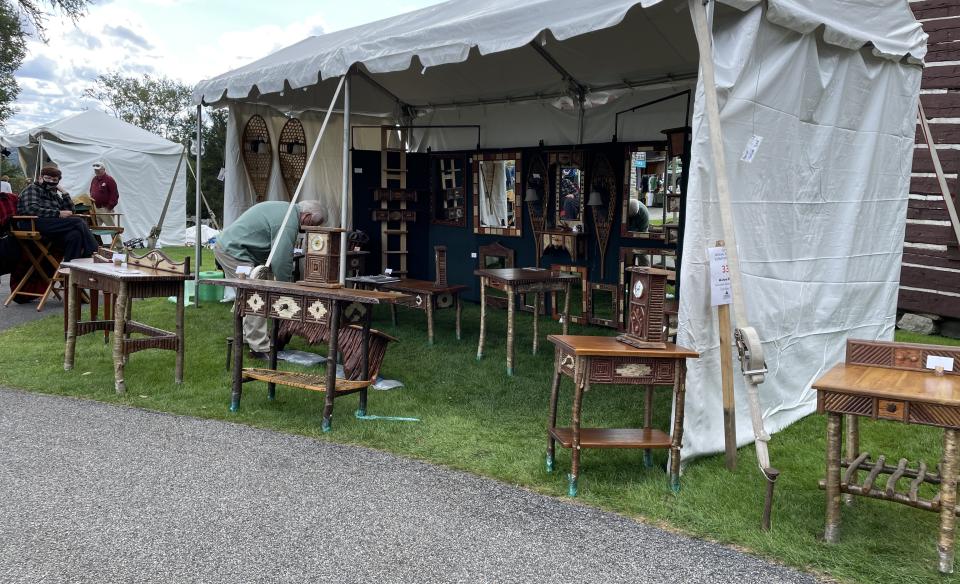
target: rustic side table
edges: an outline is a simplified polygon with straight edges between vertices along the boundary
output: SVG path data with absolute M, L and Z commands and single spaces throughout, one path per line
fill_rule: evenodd
M 672 344 L 666 344 L 666 349 L 641 349 L 622 343 L 611 337 L 559 335 L 549 335 L 548 340 L 555 345 L 555 362 L 550 401 L 546 466 L 548 472 L 554 471 L 556 442 L 571 450 L 571 471 L 569 475 L 568 495 L 577 496 L 581 448 L 623 448 L 644 449 L 646 466 L 651 466 L 651 449 L 669 449 L 671 455 L 670 474 L 670 487 L 675 491 L 679 489 L 680 451 L 682 440 L 684 412 L 686 359 L 700 357 L 697 352 Z M 581 428 L 581 412 L 584 392 L 588 391 L 593 384 L 642 385 L 645 389 L 644 428 Z M 652 417 L 654 385 L 671 385 L 673 389 L 675 418 L 671 435 L 654 428 Z M 574 395 L 571 427 L 556 427 L 560 381 L 563 374 L 574 380 Z
M 939 375 L 925 367 L 929 356 L 951 358 L 960 365 L 960 347 L 851 340 L 847 344 L 846 362 L 837 365 L 811 385 L 817 392 L 817 412 L 827 414 L 826 479 L 819 484 L 826 492 L 826 517 L 824 539 L 831 544 L 838 540 L 840 520 L 841 498 L 856 495 L 895 502 L 940 513 L 938 548 L 940 573 L 953 573 L 958 463 L 958 431 L 960 427 L 960 375 L 956 372 Z M 880 454 L 874 461 L 869 453 L 860 451 L 858 421 L 859 417 L 944 428 L 943 451 L 939 470 L 929 469 L 922 460 L 915 468 L 902 457 L 896 466 L 886 464 L 886 457 Z M 923 483 L 939 486 L 939 493 L 931 500 L 917 494 Z M 845 415 L 847 423 L 847 459 L 841 459 L 841 426 Z M 901 481 L 905 482 L 904 491 L 896 489 Z M 860 470 L 868 472 L 861 483 Z

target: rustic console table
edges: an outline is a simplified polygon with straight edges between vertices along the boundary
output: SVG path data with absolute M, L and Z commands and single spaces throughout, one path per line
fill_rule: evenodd
M 461 285 L 439 285 L 432 281 L 403 278 L 391 278 L 379 276 L 346 277 L 346 281 L 364 289 L 385 290 L 402 292 L 405 296 L 391 304 L 391 316 L 394 327 L 397 323 L 396 316 L 396 306 L 399 305 L 425 311 L 427 319 L 428 342 L 431 346 L 434 341 L 434 314 L 436 310 L 456 308 L 456 339 L 461 340 L 461 317 L 462 311 L 460 293 L 467 288 Z
M 480 301 L 481 311 L 480 334 L 477 355 L 478 360 L 482 359 L 486 328 L 486 287 L 490 287 L 507 292 L 508 323 L 507 328 L 507 374 L 514 375 L 514 327 L 516 300 L 517 294 L 532 293 L 536 295 L 535 308 L 533 312 L 533 353 L 536 354 L 538 346 L 538 329 L 539 307 L 543 305 L 543 293 L 561 291 L 565 294 L 563 310 L 561 316 L 563 333 L 567 334 L 569 321 L 569 307 L 571 283 L 580 281 L 580 277 L 573 274 L 540 269 L 522 268 L 509 269 L 479 269 L 473 273 L 480 278 Z
M 72 261 L 61 265 L 69 269 L 68 312 L 67 334 L 64 361 L 64 370 L 72 370 L 74 366 L 76 337 L 102 330 L 113 330 L 113 356 L 116 393 L 125 393 L 124 367 L 129 354 L 146 349 L 165 349 L 176 351 L 175 383 L 182 383 L 184 363 L 184 281 L 189 278 L 189 257 L 182 262 L 173 262 L 161 252 L 153 250 L 141 258 L 128 254 L 128 262 L 121 266 L 106 262 Z M 146 325 L 132 320 L 132 300 L 136 298 L 170 297 L 176 295 L 176 332 L 170 332 Z M 98 291 L 114 296 L 113 319 L 80 321 L 80 290 Z M 130 333 L 141 333 L 144 337 L 130 339 Z
M 824 540 L 835 543 L 839 534 L 841 496 L 857 495 L 895 502 L 939 513 L 940 521 L 938 544 L 939 570 L 944 573 L 953 573 L 958 463 L 958 431 L 960 427 L 960 376 L 956 371 L 960 361 L 960 347 L 851 340 L 847 343 L 846 362 L 837 365 L 811 385 L 817 392 L 817 412 L 827 414 L 826 479 L 819 484 L 826 492 L 826 520 Z M 942 459 L 939 470 L 929 470 L 923 461 L 913 468 L 904 457 L 896 466 L 888 465 L 882 454 L 873 460 L 868 452 L 860 452 L 858 420 L 860 416 L 903 423 L 942 427 L 944 431 Z M 953 358 L 955 371 L 939 375 L 925 367 L 929 356 Z M 917 494 L 923 483 L 939 486 L 939 493 L 931 500 Z M 847 459 L 841 459 L 841 425 L 847 415 Z M 905 491 L 897 490 L 898 482 L 910 479 Z M 859 470 L 867 471 L 866 477 L 860 483 Z M 889 475 L 885 481 L 878 481 L 881 475 Z
M 547 339 L 555 345 L 555 362 L 550 401 L 546 466 L 549 473 L 554 470 L 556 442 L 571 450 L 571 467 L 568 490 L 570 496 L 577 496 L 581 448 L 632 448 L 645 450 L 644 460 L 648 467 L 652 465 L 651 449 L 670 449 L 670 485 L 673 490 L 679 490 L 680 449 L 682 442 L 684 412 L 686 359 L 700 357 L 697 352 L 669 343 L 665 349 L 641 349 L 622 343 L 611 337 L 559 335 L 550 335 Z M 642 385 L 646 390 L 643 428 L 581 428 L 581 411 L 584 392 L 588 391 L 593 384 Z M 674 422 L 671 436 L 652 427 L 653 391 L 656 384 L 672 386 L 674 394 Z M 574 393 L 571 427 L 556 427 L 559 388 L 562 374 L 574 380 Z

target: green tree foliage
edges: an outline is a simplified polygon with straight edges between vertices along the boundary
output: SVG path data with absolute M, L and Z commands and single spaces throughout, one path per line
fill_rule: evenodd
M 108 72 L 97 77 L 94 87 L 85 90 L 84 95 L 102 103 L 117 117 L 127 122 L 171 140 L 178 140 L 190 103 L 190 87 L 176 80 L 163 76 L 156 77 L 146 74 L 139 77 L 124 75 L 118 72 Z
M 204 113 L 204 122 L 202 133 L 204 147 L 201 162 L 201 189 L 217 219 L 222 227 L 223 218 L 224 183 L 217 179 L 221 168 L 225 166 L 225 153 L 227 121 L 227 109 L 213 110 L 207 109 Z M 186 214 L 189 218 L 195 214 L 195 177 L 189 173 L 188 179 Z M 190 144 L 195 140 L 196 126 L 196 114 L 194 109 L 186 125 L 183 143 Z M 208 218 L 207 210 L 201 201 L 201 218 Z M 191 156 L 191 165 L 195 164 L 195 156 Z
M 14 113 L 13 105 L 20 91 L 14 75 L 26 56 L 26 39 L 32 35 L 46 42 L 46 21 L 49 16 L 48 10 L 61 13 L 75 21 L 84 15 L 86 7 L 91 0 L 0 0 L 0 129 L 4 126 L 5 121 Z

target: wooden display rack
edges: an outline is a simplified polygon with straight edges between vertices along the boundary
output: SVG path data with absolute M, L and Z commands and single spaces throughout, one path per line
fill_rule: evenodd
M 380 188 L 374 190 L 374 201 L 380 202 L 380 208 L 373 211 L 373 220 L 381 223 L 381 270 L 391 269 L 393 274 L 402 276 L 408 273 L 407 258 L 408 250 L 407 245 L 408 223 L 416 221 L 416 212 L 407 208 L 407 203 L 417 203 L 417 191 L 407 190 L 407 176 L 406 157 L 407 129 L 390 126 L 381 126 L 381 181 Z M 391 146 L 391 141 L 398 141 L 399 145 Z

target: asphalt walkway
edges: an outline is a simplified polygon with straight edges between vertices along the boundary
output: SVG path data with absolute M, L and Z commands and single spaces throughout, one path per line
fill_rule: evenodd
M 0 582 L 201 582 L 206 584 L 256 582 L 518 582 L 632 582 L 735 583 L 815 582 L 815 578 L 719 545 L 680 536 L 606 512 L 535 494 L 506 484 L 359 447 L 330 444 L 229 423 L 163 414 L 95 402 L 0 389 Z M 37 316 L 33 306 L 0 308 L 0 329 Z M 43 313 L 58 313 L 62 306 L 54 300 Z

